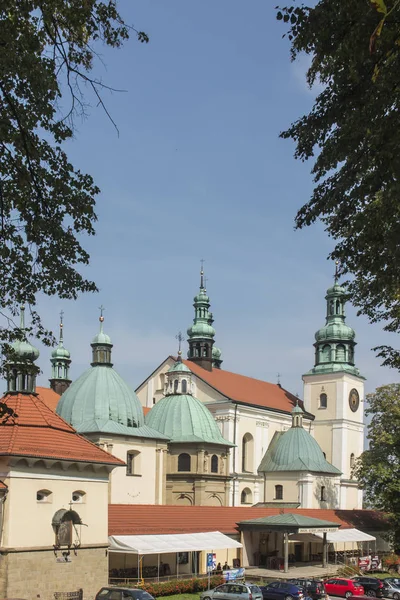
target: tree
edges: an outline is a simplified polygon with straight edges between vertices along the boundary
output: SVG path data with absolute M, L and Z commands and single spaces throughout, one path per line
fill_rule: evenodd
M 50 343 L 51 338 L 35 309 L 38 292 L 63 298 L 76 298 L 79 293 L 96 291 L 95 283 L 84 278 L 77 268 L 88 263 L 90 257 L 81 244 L 82 234 L 94 235 L 95 200 L 99 190 L 92 178 L 72 165 L 63 147 L 64 142 L 73 136 L 74 115 L 85 115 L 88 106 L 84 91 L 90 90 L 109 117 L 101 92 L 106 86 L 98 79 L 91 76 L 97 57 L 96 48 L 101 43 L 116 49 L 134 32 L 140 42 L 148 42 L 148 36 L 125 24 L 116 8 L 116 0 L 3 0 L 0 7 L 0 294 L 0 309 L 5 323 L 0 328 L 0 342 L 23 335 L 15 326 L 12 318 L 21 302 L 31 306 L 35 334 Z M 70 105 L 65 114 L 60 111 L 61 100 L 63 106 Z
M 364 491 L 366 501 L 373 507 L 387 513 L 391 526 L 390 537 L 396 551 L 400 552 L 400 480 L 399 476 L 400 466 L 400 384 L 392 384 L 377 388 L 374 394 L 369 394 L 366 398 L 369 404 L 366 414 L 372 416 L 368 429 L 369 449 L 365 451 L 357 461 L 354 473 Z
M 329 258 L 339 261 L 341 274 L 352 276 L 347 283 L 349 296 L 361 314 L 367 315 L 371 322 L 383 322 L 385 331 L 398 332 L 400 328 L 400 157 L 398 146 L 398 133 L 400 126 L 400 0 L 364 0 L 319 0 L 314 7 L 292 6 L 277 10 L 277 19 L 288 22 L 292 61 L 303 52 L 311 57 L 311 65 L 306 75 L 309 86 L 319 81 L 323 86 L 309 114 L 302 116 L 280 135 L 284 138 L 291 138 L 296 144 L 295 157 L 303 161 L 313 159 L 312 172 L 315 184 L 311 198 L 299 210 L 296 217 L 296 228 L 303 228 L 321 219 L 336 244 Z M 400 369 L 400 352 L 389 346 L 375 348 L 386 364 Z

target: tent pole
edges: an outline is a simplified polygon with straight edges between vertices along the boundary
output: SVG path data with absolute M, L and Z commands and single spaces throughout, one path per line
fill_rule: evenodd
M 160 554 L 157 555 L 158 559 L 158 563 L 157 576 L 157 580 L 159 583 L 160 577 Z
M 139 585 L 140 569 L 140 557 L 138 552 L 137 558 L 138 556 L 137 565 L 137 575 L 138 583 Z
M 323 532 L 323 557 L 322 555 L 323 563 L 322 565 L 324 569 L 325 568 L 327 567 L 327 533 L 325 532 Z
M 176 553 L 176 576 L 178 580 L 179 576 L 179 562 L 178 557 L 179 559 L 179 553 Z
M 286 574 L 289 570 L 288 565 L 288 549 L 289 551 L 288 544 L 288 532 L 285 531 L 284 534 L 284 571 Z

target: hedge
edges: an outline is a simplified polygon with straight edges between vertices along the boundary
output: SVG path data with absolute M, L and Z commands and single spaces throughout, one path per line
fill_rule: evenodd
M 172 580 L 164 582 L 145 583 L 139 587 L 146 591 L 154 597 L 173 595 L 183 593 L 194 593 L 203 591 L 208 589 L 208 577 L 204 578 L 194 578 L 187 580 Z M 214 575 L 210 577 L 210 588 L 213 588 L 224 583 L 225 581 L 222 575 Z

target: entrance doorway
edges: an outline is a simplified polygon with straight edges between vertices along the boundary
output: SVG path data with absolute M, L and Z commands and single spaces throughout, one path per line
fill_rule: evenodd
M 297 562 L 301 562 L 303 557 L 303 545 L 301 544 L 295 544 L 294 547 L 294 551 L 295 561 Z

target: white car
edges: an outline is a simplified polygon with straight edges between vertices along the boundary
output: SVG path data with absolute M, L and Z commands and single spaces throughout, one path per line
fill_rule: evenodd
M 263 600 L 262 592 L 258 585 L 230 582 L 229 583 L 223 584 L 213 589 L 202 592 L 201 596 L 201 600 Z

